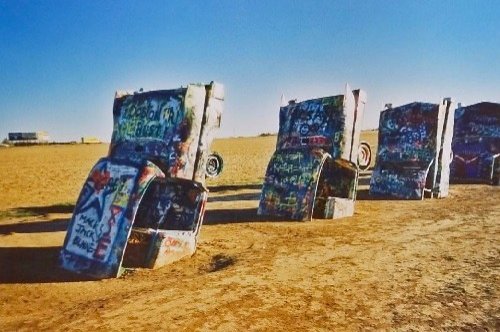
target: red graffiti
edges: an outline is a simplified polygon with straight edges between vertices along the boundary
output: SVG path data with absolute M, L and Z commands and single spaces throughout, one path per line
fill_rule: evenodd
M 172 237 L 167 237 L 165 241 L 165 246 L 168 247 L 180 247 L 182 243 L 182 242 L 177 239 Z
M 108 171 L 103 171 L 95 170 L 90 176 L 94 184 L 94 188 L 98 194 L 106 185 L 107 185 L 110 179 L 110 172 Z

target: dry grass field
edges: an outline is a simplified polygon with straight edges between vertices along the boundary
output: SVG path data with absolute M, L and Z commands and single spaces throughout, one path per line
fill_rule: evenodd
M 260 186 L 277 137 L 219 139 L 212 147 L 224 156 L 224 172 L 219 178 L 208 182 L 210 190 L 209 203 L 197 251 L 194 256 L 156 270 L 140 269 L 128 271 L 121 279 L 87 280 L 58 269 L 56 262 L 74 204 L 86 176 L 97 159 L 107 153 L 107 145 L 85 145 L 0 148 L 0 331 L 112 331 L 116 330 L 217 331 L 313 331 L 374 330 L 425 331 L 433 330 L 500 331 L 500 188 L 486 185 L 452 185 L 450 197 L 439 200 L 410 201 L 371 200 L 367 193 L 369 175 L 363 175 L 354 217 L 335 220 L 307 222 L 269 221 L 256 216 Z M 364 132 L 363 137 L 375 147 L 377 132 Z

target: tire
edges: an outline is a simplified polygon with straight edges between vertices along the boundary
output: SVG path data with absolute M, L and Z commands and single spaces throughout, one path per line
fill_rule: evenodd
M 371 163 L 372 155 L 371 148 L 370 146 L 367 142 L 363 141 L 361 141 L 358 150 L 358 166 L 360 170 L 365 170 L 369 168 Z
M 206 176 L 210 178 L 214 178 L 218 176 L 219 176 L 223 169 L 223 160 L 221 156 L 217 153 L 213 152 L 208 156 L 206 164 Z

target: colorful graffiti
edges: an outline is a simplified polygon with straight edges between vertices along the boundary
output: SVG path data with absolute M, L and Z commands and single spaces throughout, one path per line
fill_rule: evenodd
M 349 93 L 347 96 L 341 95 L 309 100 L 298 103 L 292 103 L 280 109 L 280 125 L 277 144 L 277 150 L 289 149 L 306 147 L 310 149 L 315 148 L 321 148 L 335 159 L 341 158 L 346 160 L 350 160 L 356 163 L 357 161 L 351 159 L 353 141 L 352 138 L 353 134 L 354 112 L 355 101 L 353 93 Z M 357 158 L 357 144 L 355 153 Z M 344 130 L 348 128 L 351 130 Z
M 361 122 L 366 96 L 362 90 L 351 91 L 347 86 L 345 95 L 333 96 L 309 100 L 298 103 L 292 102 L 280 109 L 280 124 L 276 149 L 268 165 L 257 214 L 278 216 L 298 220 L 309 220 L 313 217 L 318 218 L 329 218 L 335 216 L 347 216 L 327 212 L 336 205 L 327 203 L 334 197 L 348 198 L 354 202 L 358 176 L 357 157 Z M 354 209 L 343 209 L 348 212 Z
M 185 88 L 174 90 L 165 90 L 123 95 L 118 95 L 113 106 L 114 127 L 109 156 L 118 159 L 133 159 L 137 160 L 148 159 L 154 162 L 168 174 L 172 177 L 194 180 L 201 183 L 205 182 L 205 166 L 210 146 L 213 140 L 215 131 L 219 126 L 223 108 L 224 91 L 222 85 L 214 83 L 206 86 L 190 84 Z
M 406 199 L 423 199 L 425 192 L 431 197 L 446 197 L 448 193 L 450 155 L 451 151 L 451 141 L 453 130 L 453 111 L 451 107 L 451 100 L 445 99 L 442 103 L 438 104 L 423 103 L 415 102 L 395 108 L 388 108 L 380 114 L 378 151 L 375 168 L 370 181 L 370 195 Z
M 205 187 L 205 165 L 215 128 L 219 127 L 223 103 L 223 86 L 213 82 L 209 85 L 191 84 L 185 88 L 129 94 L 117 94 L 113 108 L 114 128 L 108 157 L 100 160 L 93 169 L 83 187 L 70 223 L 60 258 L 62 267 L 75 272 L 82 273 L 99 278 L 114 277 L 120 274 L 127 262 L 137 262 L 134 258 L 142 255 L 143 259 L 138 265 L 156 267 L 194 253 L 198 235 L 201 226 L 207 194 Z M 146 245 L 137 239 L 149 237 L 151 242 Z M 154 254 L 152 248 L 164 248 Z M 182 247 L 186 250 L 173 250 Z M 130 245 L 132 250 L 125 250 Z
M 164 176 L 160 169 L 153 164 L 146 161 L 141 165 L 119 163 L 108 158 L 100 159 L 90 173 L 79 196 L 68 230 L 60 257 L 62 267 L 74 271 L 87 274 L 99 278 L 120 274 L 122 255 L 134 217 L 141 199 L 149 183 L 155 178 Z
M 274 153 L 269 163 L 266 173 L 266 177 L 261 196 L 259 207 L 258 214 L 263 214 L 289 217 L 298 220 L 306 220 L 311 218 L 312 210 L 316 188 L 320 173 L 321 167 L 328 155 L 320 149 L 315 150 L 299 149 L 293 150 L 279 150 Z
M 465 107 L 460 107 L 456 110 L 455 117 L 455 125 L 454 136 L 452 146 L 454 156 L 451 166 L 451 176 L 452 182 L 486 182 L 500 186 L 500 104 L 485 102 L 476 104 Z

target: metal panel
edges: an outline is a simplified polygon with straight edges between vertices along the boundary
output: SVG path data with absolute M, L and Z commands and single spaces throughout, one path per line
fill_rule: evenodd
M 109 156 L 117 159 L 134 160 L 148 159 L 159 165 L 163 171 L 173 177 L 193 179 L 195 165 L 205 105 L 205 85 L 190 85 L 186 88 L 146 92 L 120 96 L 115 99 L 113 114 L 114 118 L 114 127 Z
M 275 215 L 296 220 L 309 220 L 313 218 L 329 218 L 343 215 L 343 213 L 327 212 L 328 208 L 334 208 L 336 204 L 327 204 L 335 197 L 350 199 L 354 207 L 359 169 L 357 165 L 358 145 L 366 95 L 362 90 L 352 91 L 347 84 L 345 94 L 308 100 L 297 103 L 293 100 L 286 106 L 280 107 L 280 124 L 276 150 L 268 165 L 259 206 L 258 214 Z
M 450 118 L 451 101 L 447 99 L 439 104 L 435 104 L 415 102 L 395 108 L 389 108 L 380 113 L 379 138 L 376 165 L 370 181 L 370 194 L 374 196 L 380 196 L 404 199 L 423 199 L 424 195 L 439 197 L 446 197 L 448 185 L 447 170 L 449 166 L 449 157 L 445 156 L 450 154 L 449 144 L 452 134 L 453 122 Z
M 202 223 L 208 192 L 200 185 L 192 181 L 171 178 L 169 179 L 156 179 L 151 184 L 139 207 L 125 254 L 124 267 L 149 267 L 156 268 L 186 256 L 192 255 L 195 251 L 198 236 Z
M 297 149 L 276 151 L 273 155 L 268 166 L 259 204 L 258 214 L 271 215 L 285 217 L 297 220 L 310 220 L 312 217 L 313 206 L 320 172 L 324 162 L 330 156 L 321 150 Z
M 211 84 L 206 86 L 206 102 L 204 115 L 201 130 L 195 168 L 194 171 L 195 173 L 193 179 L 200 183 L 205 183 L 206 169 L 207 160 L 210 153 L 210 147 L 215 136 L 216 131 L 220 126 L 224 102 L 224 88 L 222 84 L 212 82 Z
M 115 277 L 119 275 L 123 254 L 136 212 L 139 203 L 150 182 L 156 177 L 164 176 L 160 169 L 153 164 L 148 162 L 139 165 L 131 163 L 119 162 L 103 157 L 92 169 L 85 183 L 78 200 L 67 232 L 60 258 L 62 267 L 75 272 L 82 273 L 99 278 Z
M 485 102 L 465 107 L 459 107 L 455 113 L 455 127 L 452 145 L 454 157 L 451 166 L 451 174 L 452 182 L 484 182 L 498 184 L 498 180 L 500 176 L 500 104 Z

